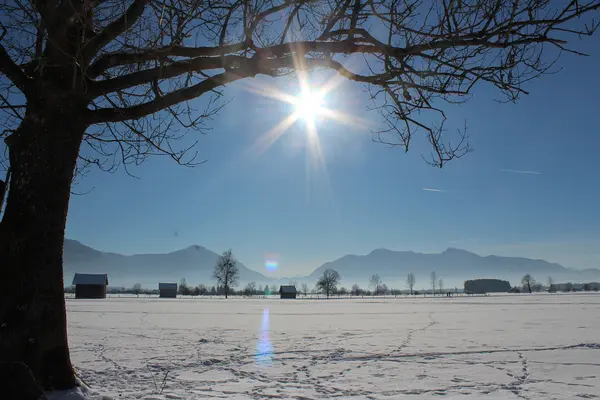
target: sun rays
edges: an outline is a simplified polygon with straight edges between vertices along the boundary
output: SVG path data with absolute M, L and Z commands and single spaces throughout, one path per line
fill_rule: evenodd
M 269 130 L 259 135 L 254 144 L 249 150 L 249 156 L 261 156 L 285 134 L 303 132 L 306 143 L 305 149 L 310 155 L 313 165 L 322 168 L 324 163 L 319 132 L 319 126 L 327 120 L 354 127 L 366 127 L 366 123 L 360 118 L 335 110 L 328 104 L 327 95 L 339 86 L 343 80 L 337 75 L 322 84 L 312 84 L 305 72 L 298 72 L 298 85 L 299 89 L 296 94 L 289 94 L 272 85 L 265 85 L 265 82 L 245 81 L 244 90 L 266 98 L 273 99 L 290 106 L 290 113 Z M 340 130 L 340 134 L 344 134 L 348 131 Z M 296 128 L 295 124 L 303 124 Z
M 242 90 L 267 99 L 275 100 L 279 105 L 272 108 L 274 113 L 283 116 L 271 128 L 259 133 L 242 158 L 248 160 L 256 159 L 263 156 L 283 135 L 293 135 L 290 143 L 296 143 L 295 150 L 302 149 L 306 156 L 306 202 L 312 203 L 311 192 L 318 193 L 321 200 L 327 198 L 332 204 L 336 202 L 326 165 L 322 143 L 326 131 L 327 143 L 338 135 L 343 143 L 343 136 L 357 133 L 357 128 L 368 133 L 368 123 L 367 119 L 335 109 L 341 107 L 339 93 L 331 94 L 346 80 L 337 74 L 327 79 L 312 79 L 302 70 L 297 72 L 297 81 L 292 83 L 291 88 L 276 87 L 265 80 L 246 80 L 241 83 Z M 343 99 L 343 103 L 352 103 L 355 99 Z M 316 183 L 320 188 L 310 189 Z M 281 115 L 282 110 L 288 111 Z

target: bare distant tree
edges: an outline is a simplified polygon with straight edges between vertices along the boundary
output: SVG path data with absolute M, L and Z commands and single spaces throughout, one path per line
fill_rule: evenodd
M 379 290 L 380 294 L 387 295 L 391 292 L 390 291 L 388 287 L 385 283 L 382 283 L 379 288 Z
M 554 280 L 551 276 L 548 276 L 547 280 L 548 286 L 548 292 L 552 293 L 556 292 L 556 289 L 554 285 L 555 281 Z
M 301 286 L 301 290 L 305 297 L 306 295 L 307 297 L 307 295 L 309 291 L 309 289 L 308 284 L 304 283 Z
M 316 286 L 321 291 L 326 294 L 327 298 L 335 291 L 340 280 L 340 276 L 338 272 L 332 269 L 326 269 L 321 276 L 318 281 Z
M 348 289 L 345 287 L 340 287 L 337 293 L 342 296 L 344 296 L 348 294 Z
M 410 292 L 411 297 L 415 291 L 413 290 L 416 283 L 416 278 L 414 274 L 415 273 L 410 272 L 407 276 L 406 281 L 406 285 Z
M 443 294 L 444 283 L 442 278 L 439 278 L 438 281 L 438 286 L 440 294 L 440 295 L 444 295 Z
M 231 250 L 226 250 L 219 258 L 214 270 L 213 277 L 217 282 L 220 285 L 224 287 L 225 298 L 227 299 L 230 288 L 236 287 L 239 276 L 239 271 L 237 265 L 237 260 L 234 258 Z
M 380 294 L 381 289 L 382 281 L 379 275 L 377 274 L 373 274 L 369 282 L 369 287 L 373 289 L 373 295 L 375 296 Z
M 355 296 L 359 296 L 362 294 L 362 290 L 358 284 L 354 284 L 351 289 L 351 294 Z
M 180 295 L 188 295 L 190 294 L 190 290 L 187 283 L 186 278 L 182 278 L 180 281 L 178 289 Z
M 289 280 L 288 285 L 290 286 L 294 286 L 294 287 L 298 286 L 298 284 L 296 280 Z
M 437 278 L 437 275 L 435 271 L 432 271 L 430 277 L 431 284 L 432 286 L 432 291 L 434 297 L 436 293 Z
M 141 283 L 136 283 L 135 285 L 134 283 L 132 290 L 134 294 L 138 297 L 142 290 L 142 287 Z
M 255 295 L 256 291 L 256 283 L 254 282 L 249 282 L 244 289 L 244 295 L 248 296 L 252 296 Z
M 198 288 L 198 295 L 203 296 L 207 294 L 209 290 L 208 289 L 204 284 L 199 284 L 197 288 Z
M 524 275 L 521 282 L 524 289 L 525 291 L 525 289 L 529 292 L 527 293 L 532 293 L 532 289 L 536 282 L 535 279 L 529 274 L 525 274 L 527 275 Z

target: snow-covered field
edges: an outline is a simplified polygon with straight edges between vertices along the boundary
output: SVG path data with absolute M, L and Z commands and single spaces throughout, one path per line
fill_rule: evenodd
M 341 399 L 451 398 L 470 399 L 579 399 L 600 397 L 600 294 L 559 294 L 448 298 L 326 300 L 174 299 L 111 298 L 103 300 L 67 300 L 70 345 L 74 364 L 81 377 L 94 391 L 120 399 L 298 399 L 305 400 L 335 397 Z

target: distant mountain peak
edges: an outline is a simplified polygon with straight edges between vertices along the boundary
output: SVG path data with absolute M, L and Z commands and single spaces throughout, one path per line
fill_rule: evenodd
M 391 250 L 384 248 L 377 248 L 379 249 L 375 249 L 369 254 L 386 253 L 392 252 Z
M 448 247 L 442 254 L 466 254 L 473 255 L 475 254 L 466 250 L 452 247 Z
M 76 241 L 66 239 L 64 249 L 64 265 L 65 281 L 69 281 L 74 273 L 107 273 L 112 282 L 118 285 L 128 285 L 139 282 L 146 286 L 152 286 L 161 281 L 169 282 L 178 280 L 184 276 L 189 282 L 205 283 L 211 283 L 214 266 L 220 255 L 200 245 L 194 245 L 169 253 L 158 253 L 125 255 L 98 251 Z M 237 263 L 240 273 L 240 282 L 271 282 L 272 278 L 267 278 L 259 272 L 249 269 L 241 263 Z

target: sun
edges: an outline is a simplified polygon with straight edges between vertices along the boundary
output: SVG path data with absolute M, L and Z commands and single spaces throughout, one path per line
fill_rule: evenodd
M 324 95 L 319 91 L 315 91 L 308 89 L 303 90 L 300 95 L 294 98 L 293 103 L 297 117 L 303 119 L 305 122 L 313 124 L 315 120 L 324 110 Z

